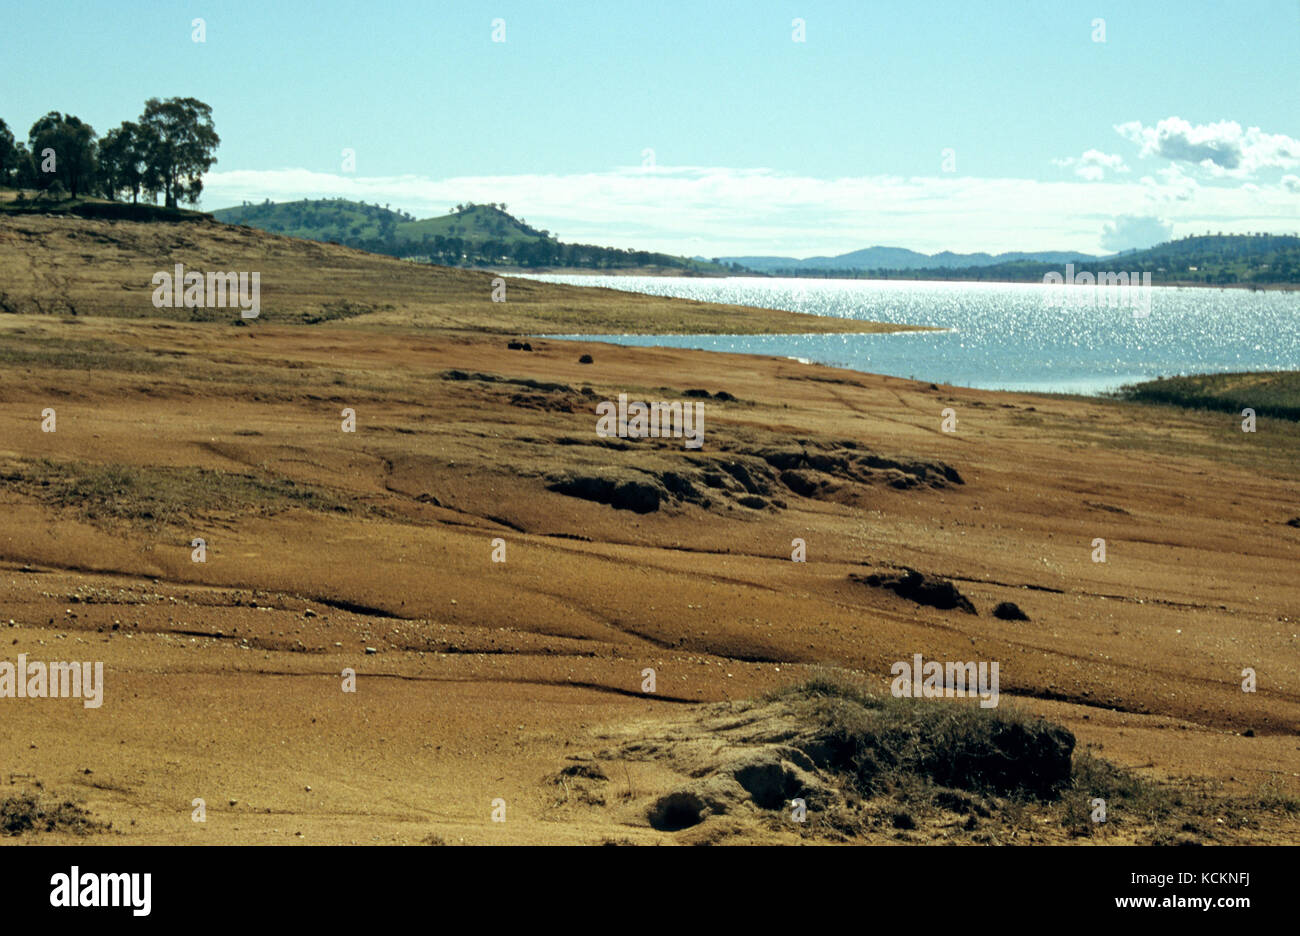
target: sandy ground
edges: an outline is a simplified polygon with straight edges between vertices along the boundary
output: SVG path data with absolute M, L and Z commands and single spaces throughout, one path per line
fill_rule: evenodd
M 1161 779 L 1209 778 L 1227 790 L 1300 792 L 1300 598 L 1297 466 L 1298 428 L 1266 421 L 1250 436 L 1231 417 L 1072 399 L 970 391 L 748 356 L 533 340 L 534 352 L 507 350 L 505 339 L 458 332 L 431 336 L 347 327 L 292 328 L 0 316 L 5 348 L 95 346 L 106 356 L 80 369 L 9 360 L 0 387 L 0 631 L 6 658 L 104 661 L 106 697 L 98 710 L 74 700 L 0 699 L 3 783 L 76 797 L 115 830 L 93 842 L 522 842 L 683 841 L 702 832 L 658 832 L 645 820 L 645 801 L 675 781 L 669 764 L 628 758 L 611 769 L 607 804 L 578 809 L 551 778 L 571 760 L 731 701 L 796 681 L 820 665 L 850 668 L 885 687 L 891 662 L 913 658 L 999 661 L 1003 699 L 1056 719 L 1110 759 Z M 903 464 L 950 465 L 963 483 L 912 483 L 896 468 L 863 477 L 807 472 L 817 489 L 806 496 L 769 479 L 756 509 L 733 484 L 712 489 L 708 505 L 669 497 L 644 514 L 548 490 L 559 474 L 703 472 L 724 464 L 756 465 L 763 450 L 798 444 L 843 455 L 848 444 Z M 696 387 L 736 398 L 705 400 L 705 445 L 696 454 L 670 438 L 611 445 L 595 435 L 595 403 L 625 393 L 669 401 Z M 160 470 L 98 512 L 39 483 L 40 461 Z M 248 498 L 209 504 L 168 496 L 164 481 L 202 468 L 330 495 L 329 505 Z M 979 614 L 925 608 L 849 576 L 904 565 L 954 581 Z M 765 824 L 731 819 L 730 840 L 779 840 Z M 1002 622 L 989 612 L 1009 599 L 1031 620 Z M 206 563 L 192 562 L 191 538 L 207 540 Z M 1295 841 L 1295 823 L 1279 825 L 1268 840 Z M 1258 692 L 1241 691 L 1244 667 L 1258 672 Z M 40 431 L 45 407 L 57 410 L 56 432 Z M 341 432 L 343 407 L 355 409 L 356 432 Z M 656 670 L 656 693 L 641 692 L 644 668 Z M 1092 562 L 1094 538 L 1106 539 L 1107 562 Z M 941 431 L 941 410 L 955 410 L 956 432 Z M 793 540 L 805 541 L 807 562 L 791 561 Z M 344 669 L 356 671 L 356 692 L 343 692 Z M 496 799 L 505 800 L 506 822 L 491 822 Z M 193 822 L 194 799 L 205 800 L 206 822 Z
M 28 217 L 0 222 L 0 661 L 102 661 L 104 705 L 88 709 L 78 699 L 0 699 L 0 785 L 75 800 L 114 829 L 87 842 L 790 842 L 808 834 L 747 807 L 675 833 L 652 827 L 647 810 L 701 768 L 699 758 L 747 745 L 727 719 L 759 725 L 747 700 L 837 667 L 887 692 L 891 664 L 912 659 L 999 662 L 1001 702 L 1058 720 L 1100 755 L 1161 782 L 1259 800 L 1300 796 L 1300 576 L 1299 425 L 1263 419 L 1250 435 L 1229 415 L 937 386 L 759 357 L 528 339 L 533 351 L 509 349 L 509 338 L 540 331 L 810 331 L 844 326 L 823 319 L 509 280 L 507 302 L 492 302 L 489 273 L 436 269 L 216 224 L 149 225 Z M 154 309 L 149 277 L 172 266 L 263 271 L 263 317 L 240 328 L 231 309 Z M 691 452 L 680 439 L 609 440 L 596 435 L 596 405 L 619 397 L 704 404 L 704 447 Z M 858 579 L 907 567 L 954 583 L 978 613 L 925 607 Z M 1295 817 L 1263 811 L 1247 839 L 1300 841 Z M 900 840 L 951 840 L 946 825 L 902 834 Z M 1013 600 L 1030 619 L 1002 621 L 991 610 Z M 599 763 L 599 783 L 559 771 Z M 1243 669 L 1255 670 L 1258 691 L 1242 692 Z M 60 841 L 59 833 L 0 841 Z

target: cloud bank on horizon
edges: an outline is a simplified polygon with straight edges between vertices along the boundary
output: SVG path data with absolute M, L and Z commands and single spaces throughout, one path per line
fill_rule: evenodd
M 1295 0 L 1140 0 L 1099 9 L 1095 0 L 946 0 L 885 4 L 846 0 L 634 3 L 386 0 L 363 11 L 342 0 L 225 0 L 208 10 L 172 8 L 146 0 L 123 0 L 108 6 L 54 0 L 12 6 L 0 32 L 0 56 L 15 76 L 37 76 L 7 85 L 0 115 L 20 134 L 54 107 L 105 131 L 134 116 L 148 97 L 193 96 L 210 105 L 222 141 L 202 205 L 215 209 L 251 201 L 343 196 L 435 215 L 462 201 L 507 202 L 513 212 L 572 241 L 714 256 L 836 254 L 878 244 L 933 251 L 1070 250 L 1101 252 L 1158 234 L 1300 230 L 1300 135 L 1295 90 L 1300 87 L 1300 7 Z M 344 149 L 356 153 L 355 172 L 342 167 Z M 71 30 L 50 30 L 52 15 Z
M 1136 120 L 1115 125 L 1114 131 L 1136 149 L 1129 158 L 1097 149 L 1051 161 L 1067 179 L 981 178 L 955 172 L 959 154 L 937 154 L 933 175 L 821 178 L 760 168 L 641 165 L 599 172 L 461 176 L 439 179 L 419 175 L 367 176 L 293 168 L 212 172 L 204 180 L 204 204 L 214 208 L 242 203 L 337 197 L 391 205 L 421 217 L 444 213 L 457 202 L 507 202 L 513 212 L 569 241 L 705 256 L 786 255 L 801 257 L 842 253 L 872 245 L 902 246 L 926 252 L 952 251 L 1073 250 L 1099 254 L 1146 247 L 1173 237 L 1210 232 L 1300 231 L 1300 177 L 1286 170 L 1300 168 L 1300 140 L 1226 120 L 1198 126 L 1173 115 L 1149 127 Z

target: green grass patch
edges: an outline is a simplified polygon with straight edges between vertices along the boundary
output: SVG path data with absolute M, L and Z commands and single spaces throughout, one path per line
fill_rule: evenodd
M 920 777 L 942 787 L 984 794 L 1022 795 L 1047 800 L 1055 799 L 1070 782 L 1074 736 L 1063 727 L 1022 713 L 1013 707 L 984 708 L 964 701 L 940 702 L 872 695 L 859 685 L 822 676 L 784 692 L 800 718 L 815 724 L 824 759 L 834 768 L 849 775 L 862 795 L 875 795 Z
M 1126 840 L 1159 845 L 1233 840 L 1242 832 L 1257 831 L 1268 823 L 1300 816 L 1300 799 L 1282 785 L 1266 785 L 1251 795 L 1225 795 L 1217 782 L 1195 780 L 1173 783 L 1153 780 L 1075 747 L 1073 735 L 1063 727 L 1003 704 L 986 710 L 967 700 L 914 700 L 876 694 L 866 683 L 835 669 L 825 669 L 803 683 L 768 694 L 768 701 L 784 702 L 812 737 L 803 732 L 797 744 L 824 769 L 839 775 L 843 785 L 871 805 L 856 816 L 828 815 L 828 823 L 851 838 L 881 824 L 905 832 L 941 815 L 965 817 L 960 829 L 973 842 L 992 843 L 1016 840 L 1020 835 L 1052 827 L 1076 838 L 1106 838 L 1119 833 Z
M 1257 415 L 1300 421 L 1300 371 L 1281 372 L 1249 372 L 1162 378 L 1122 387 L 1115 395 L 1122 400 L 1178 406 L 1188 408 L 1239 413 L 1246 408 L 1253 409 Z

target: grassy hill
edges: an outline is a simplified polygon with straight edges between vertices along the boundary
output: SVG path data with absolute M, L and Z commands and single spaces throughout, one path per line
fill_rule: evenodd
M 419 245 L 425 236 L 459 237 L 476 242 L 497 240 L 507 244 L 530 243 L 547 239 L 548 233 L 531 227 L 494 205 L 470 205 L 442 216 L 418 220 L 407 213 L 380 206 L 340 199 L 276 203 L 248 204 L 211 212 L 215 218 L 226 223 L 247 225 L 272 232 L 307 239 L 344 244 L 349 241 L 394 237 L 401 243 Z
M 1221 283 L 1250 282 L 1265 283 L 1300 282 L 1300 236 L 1290 235 L 1258 234 L 1218 235 L 1192 236 L 1114 258 L 1117 268 L 1148 270 L 1192 282 Z
M 327 199 L 277 203 L 247 204 L 211 212 L 216 219 L 231 224 L 243 224 L 273 233 L 354 247 L 376 253 L 419 259 L 446 265 L 537 268 L 574 268 L 599 270 L 645 268 L 658 268 L 696 274 L 723 273 L 728 269 L 719 264 L 658 253 L 562 243 L 545 230 L 536 229 L 505 211 L 506 206 L 466 204 L 440 217 L 417 219 L 408 213 L 342 199 Z

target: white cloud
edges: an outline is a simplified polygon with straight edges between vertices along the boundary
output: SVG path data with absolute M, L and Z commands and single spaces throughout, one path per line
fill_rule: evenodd
M 1243 128 L 1235 120 L 1196 125 L 1175 116 L 1160 120 L 1155 126 L 1145 126 L 1137 120 L 1116 125 L 1114 129 L 1123 137 L 1138 146 L 1140 158 L 1155 155 L 1177 162 L 1184 162 L 1199 166 L 1216 176 L 1249 177 L 1264 169 L 1285 169 L 1300 165 L 1300 141 L 1285 135 L 1265 133 L 1258 127 Z
M 1101 239 L 1102 246 L 1111 251 L 1116 252 L 1132 249 L 1141 249 L 1153 246 L 1172 239 L 1173 225 L 1157 217 L 1146 217 L 1126 216 L 1104 224 Z
M 1143 176 L 1140 182 L 1149 187 L 1152 202 L 1165 203 L 1171 201 L 1189 201 L 1195 196 L 1200 186 L 1196 179 L 1187 174 L 1179 165 L 1175 164 L 1155 171 L 1154 176 Z
M 1280 184 L 1285 190 L 1294 193 L 1300 193 L 1300 176 L 1288 174 L 1282 177 Z
M 1089 149 L 1080 157 L 1067 157 L 1053 160 L 1054 165 L 1074 169 L 1075 175 L 1087 181 L 1102 181 L 1107 171 L 1114 173 L 1126 173 L 1130 171 L 1121 155 L 1110 155 L 1096 149 Z
M 705 256 L 771 254 L 801 257 L 836 254 L 874 245 L 902 246 L 921 251 L 1074 250 L 1103 253 L 1102 223 L 1126 217 L 1160 217 L 1175 225 L 1179 235 L 1206 230 L 1296 230 L 1298 203 L 1279 185 L 1262 185 L 1257 193 L 1233 187 L 1199 185 L 1173 167 L 1136 180 L 1042 182 L 1016 178 L 986 179 L 956 176 L 812 178 L 760 168 L 662 167 L 628 167 L 583 174 L 471 176 L 441 179 L 418 176 L 367 177 L 296 169 L 212 172 L 204 178 L 204 206 L 215 209 L 250 201 L 337 197 L 391 205 L 422 217 L 442 214 L 458 202 L 507 202 L 512 213 L 569 241 Z

